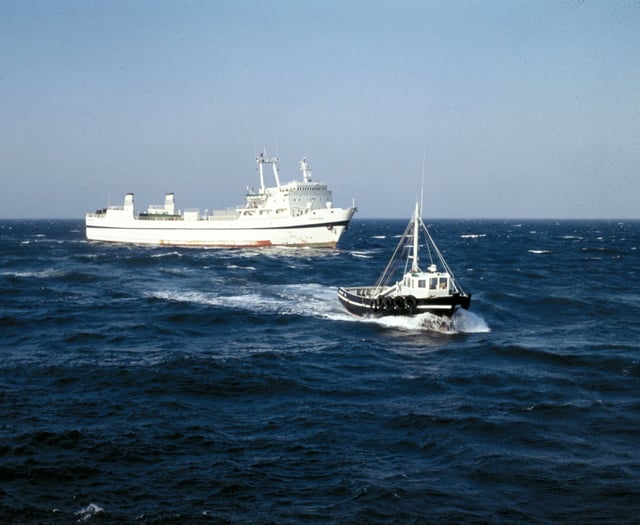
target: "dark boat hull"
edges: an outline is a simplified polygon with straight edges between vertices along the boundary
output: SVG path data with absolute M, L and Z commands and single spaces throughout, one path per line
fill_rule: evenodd
M 399 316 L 412 316 L 427 313 L 439 316 L 451 317 L 459 307 L 468 309 L 470 304 L 471 296 L 457 293 L 452 295 L 421 299 L 417 299 L 413 296 L 377 297 L 372 297 L 358 292 L 358 288 L 339 288 L 338 296 L 341 303 L 349 312 L 357 316 L 378 317 L 394 315 Z

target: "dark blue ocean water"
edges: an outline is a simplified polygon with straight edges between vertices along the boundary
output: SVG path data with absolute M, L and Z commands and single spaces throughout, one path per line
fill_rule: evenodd
M 129 247 L 86 242 L 81 221 L 0 221 L 0 523 L 322 523 L 640 523 L 640 221 L 434 221 L 431 230 L 465 290 L 473 294 L 471 310 L 456 317 L 452 328 L 439 330 L 427 319 L 358 320 L 343 311 L 337 299 L 337 286 L 373 283 L 392 252 L 406 221 L 354 220 L 338 250 L 220 250 Z

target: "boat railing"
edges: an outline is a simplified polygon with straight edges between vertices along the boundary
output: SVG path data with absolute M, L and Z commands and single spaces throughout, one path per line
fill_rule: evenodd
M 361 297 L 375 297 L 378 295 L 379 289 L 374 286 L 357 286 L 359 287 L 348 288 L 349 292 Z

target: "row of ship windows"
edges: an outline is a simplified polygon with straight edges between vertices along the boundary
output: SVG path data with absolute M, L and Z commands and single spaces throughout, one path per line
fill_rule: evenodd
M 448 289 L 448 277 L 433 277 L 428 279 L 421 279 L 417 280 L 417 288 L 427 288 L 427 280 L 430 290 L 443 289 Z M 404 285 L 408 287 L 416 287 L 416 280 L 407 278 L 406 277 Z
M 323 186 L 325 187 L 298 187 L 293 190 L 289 188 L 280 188 L 280 191 L 283 192 L 294 191 L 298 192 L 302 191 L 307 192 L 311 192 L 326 191 L 327 187 L 328 186 Z
M 322 201 L 324 200 L 326 203 L 326 199 L 318 199 L 316 197 L 312 197 L 310 198 L 293 198 L 289 199 L 291 203 L 310 202 Z M 287 199 L 282 199 L 282 200 L 278 202 L 287 202 Z

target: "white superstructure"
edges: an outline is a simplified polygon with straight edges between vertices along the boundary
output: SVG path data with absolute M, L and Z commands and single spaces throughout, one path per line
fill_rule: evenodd
M 230 209 L 202 213 L 198 210 L 179 211 L 176 206 L 174 193 L 166 193 L 164 205 L 153 205 L 136 216 L 133 193 L 125 195 L 123 206 L 112 206 L 86 215 L 86 235 L 89 240 L 126 243 L 179 246 L 245 247 L 264 246 L 298 246 L 335 247 L 356 210 L 355 206 L 347 208 L 333 208 L 332 193 L 325 184 L 313 182 L 311 169 L 305 159 L 299 162 L 303 180 L 281 184 L 278 172 L 278 158 L 271 158 L 264 151 L 256 159 L 258 166 L 260 186 L 258 190 L 248 190 L 245 205 Z M 264 165 L 271 165 L 276 185 L 268 188 L 265 184 Z

